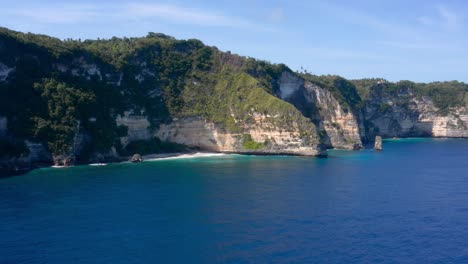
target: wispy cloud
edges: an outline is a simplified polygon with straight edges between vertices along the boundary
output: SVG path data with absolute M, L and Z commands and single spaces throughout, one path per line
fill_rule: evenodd
M 461 26 L 461 19 L 458 14 L 450 10 L 443 6 L 438 6 L 438 11 L 442 20 L 443 25 L 446 29 L 454 31 L 459 29 Z
M 130 3 L 132 4 L 125 5 L 125 10 L 120 14 L 125 17 L 147 18 L 156 17 L 180 23 L 188 23 L 207 26 L 216 26 L 239 27 L 247 27 L 252 26 L 255 24 L 245 19 L 230 16 L 215 12 L 210 12 L 195 8 L 187 8 L 174 5 L 159 4 Z
M 280 22 L 285 20 L 286 18 L 286 16 L 283 8 L 275 8 L 271 10 L 268 16 L 269 20 L 276 22 Z
M 382 18 L 374 14 L 363 11 L 349 6 L 330 3 L 329 1 L 325 3 L 316 4 L 316 8 L 322 12 L 327 14 L 331 16 L 348 24 L 370 29 L 382 34 L 394 36 L 412 36 L 415 34 L 415 30 L 407 25 L 402 25 L 388 19 Z
M 434 28 L 438 30 L 441 29 L 448 31 L 457 31 L 461 29 L 463 22 L 462 16 L 456 12 L 443 5 L 439 5 L 435 7 L 435 14 L 431 16 L 426 15 L 418 17 L 417 19 L 419 23 L 425 26 Z
M 448 42 L 450 43 L 443 42 L 439 42 L 419 41 L 413 40 L 409 41 L 405 40 L 397 40 L 393 41 L 378 41 L 377 44 L 380 45 L 394 48 L 410 50 L 414 51 L 418 50 L 424 52 L 438 52 L 443 51 L 447 53 L 453 53 L 462 52 L 466 49 L 456 43 Z
M 36 23 L 47 23 L 52 24 L 57 23 L 74 23 L 81 22 L 97 18 L 100 14 L 99 10 L 93 5 L 62 5 L 64 6 L 44 7 L 41 6 L 35 7 L 8 9 L 3 9 L 5 13 L 19 17 L 22 19 L 28 19 L 33 21 Z
M 454 34 L 462 28 L 463 24 L 462 16 L 447 6 L 439 5 L 434 7 L 434 14 L 430 15 L 425 14 L 417 17 L 417 23 L 402 22 L 403 20 L 387 17 L 379 16 L 372 13 L 359 10 L 349 6 L 326 3 L 320 6 L 320 10 L 334 17 L 347 23 L 347 25 L 353 25 L 372 30 L 375 34 L 375 44 L 378 46 L 384 46 L 388 48 L 412 50 L 431 51 L 442 51 L 461 52 L 460 44 L 453 40 L 459 39 Z
M 261 23 L 244 18 L 228 15 L 220 12 L 198 8 L 188 7 L 171 4 L 145 3 L 117 3 L 112 5 L 103 5 L 99 4 L 93 5 L 58 5 L 43 7 L 32 7 L 3 10 L 9 14 L 26 19 L 32 20 L 38 23 L 47 24 L 80 23 L 106 19 L 108 20 L 131 21 L 140 20 L 145 22 L 153 20 L 162 20 L 173 23 L 180 24 L 186 24 L 210 27 L 224 27 L 239 28 L 260 31 L 274 31 L 273 28 L 266 26 Z

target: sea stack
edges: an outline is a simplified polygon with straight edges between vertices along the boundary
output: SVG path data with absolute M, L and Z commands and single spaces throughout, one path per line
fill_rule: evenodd
M 374 149 L 378 151 L 382 151 L 383 150 L 382 137 L 380 136 L 376 136 L 375 138 L 375 142 Z

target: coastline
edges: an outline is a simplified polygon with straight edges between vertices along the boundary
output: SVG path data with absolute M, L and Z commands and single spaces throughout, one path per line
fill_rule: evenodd
M 93 166 L 99 167 L 100 166 L 105 166 L 109 164 L 128 163 L 134 163 L 151 162 L 163 160 L 180 159 L 185 159 L 205 157 L 210 157 L 223 156 L 230 155 L 225 153 L 207 152 L 178 152 L 176 153 L 168 153 L 152 154 L 142 155 L 143 160 L 140 162 L 132 162 L 128 160 L 132 157 L 130 156 L 125 158 L 120 161 L 115 161 L 95 163 L 87 163 L 77 164 L 75 165 Z M 53 168 L 58 168 L 56 169 L 65 168 L 76 166 L 74 165 L 68 166 L 58 166 L 54 165 L 48 167 Z
M 132 157 L 130 156 L 128 157 L 123 157 L 119 160 L 111 160 L 107 162 L 91 163 L 80 163 L 69 166 L 61 166 L 50 164 L 30 164 L 29 166 L 21 167 L 17 166 L 7 167 L 0 167 L 0 178 L 13 176 L 22 175 L 32 170 L 41 168 L 64 169 L 71 167 L 78 166 L 91 166 L 98 167 L 105 166 L 110 164 L 127 163 L 132 163 L 128 160 Z M 184 152 L 170 153 L 150 154 L 142 156 L 143 160 L 142 162 L 152 162 L 164 160 L 179 159 L 185 159 L 207 157 L 225 156 L 233 153 L 204 152 L 199 151 L 197 152 Z
M 267 156 L 274 155 L 301 156 L 288 153 L 257 153 L 253 152 L 249 153 L 245 152 L 214 152 L 192 151 L 182 152 L 166 153 L 142 155 L 143 161 L 141 162 L 151 162 L 175 159 L 185 159 L 205 157 L 211 157 L 224 156 L 232 154 Z M 84 165 L 97 167 L 115 163 L 132 163 L 128 160 L 132 157 L 130 156 L 126 157 L 121 157 L 121 159 L 90 163 L 79 163 L 69 166 L 58 166 L 51 164 L 42 163 L 34 164 L 29 164 L 24 167 L 10 163 L 9 166 L 0 167 L 0 178 L 21 175 L 25 174 L 30 171 L 41 168 L 52 168 L 63 169 L 69 167 Z M 389 142 L 389 141 L 400 142 L 422 141 L 429 140 L 453 140 L 451 139 L 467 140 L 467 138 L 459 137 L 404 137 L 398 138 L 392 137 L 394 138 L 385 138 L 382 140 Z M 373 147 L 368 142 L 363 149 L 369 149 Z M 340 149 L 338 150 L 351 151 L 355 151 L 357 150 L 345 149 Z M 312 156 L 316 158 L 322 158 L 322 156 Z M 332 148 L 326 150 L 333 150 Z
M 162 160 L 177 159 L 187 159 L 191 158 L 208 157 L 224 156 L 228 155 L 227 153 L 207 152 L 195 152 L 185 153 L 181 152 L 179 153 L 171 153 L 155 154 L 143 155 L 143 162 L 149 162 Z
M 303 156 L 301 155 L 296 155 L 289 153 L 267 153 L 245 152 L 214 152 L 194 151 L 185 152 L 163 153 L 142 155 L 143 161 L 134 163 L 155 162 L 159 161 L 181 159 L 186 159 L 210 157 L 219 157 L 236 154 L 241 155 L 268 156 L 284 155 L 287 156 Z M 70 166 L 47 164 L 42 163 L 40 164 L 31 164 L 27 167 L 4 167 L 0 168 L 0 178 L 21 175 L 33 170 L 42 168 L 63 169 L 78 166 L 90 166 L 97 167 L 106 166 L 110 164 L 127 163 L 133 163 L 130 160 L 132 156 L 125 156 L 118 160 L 112 159 L 114 160 L 90 163 L 78 163 Z M 316 158 L 322 158 L 327 156 L 310 156 Z

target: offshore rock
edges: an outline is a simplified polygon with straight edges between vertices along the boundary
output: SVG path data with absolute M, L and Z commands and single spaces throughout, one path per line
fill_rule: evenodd
M 375 138 L 375 142 L 374 149 L 380 151 L 384 150 L 383 149 L 382 137 L 380 136 L 376 136 Z
M 131 157 L 130 162 L 137 163 L 142 162 L 143 160 L 143 159 L 140 154 L 135 154 Z

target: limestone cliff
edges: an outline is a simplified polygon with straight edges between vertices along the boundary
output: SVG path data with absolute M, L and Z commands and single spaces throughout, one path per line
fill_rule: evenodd
M 422 137 L 426 136 L 439 137 L 468 137 L 468 111 L 466 106 L 462 106 L 451 107 L 444 111 L 435 105 L 431 97 L 417 94 L 414 88 L 404 86 L 390 93 L 385 91 L 386 87 L 381 84 L 372 88 L 366 104 L 365 113 L 368 132 L 368 136 L 380 135 L 384 137 Z
M 204 150 L 220 152 L 239 153 L 278 154 L 286 154 L 312 156 L 323 156 L 327 154 L 322 147 L 316 144 L 312 144 L 302 135 L 303 131 L 298 123 L 294 123 L 289 127 L 283 127 L 279 129 L 273 124 L 275 118 L 257 113 L 253 117 L 255 122 L 246 126 L 243 133 L 228 133 L 216 127 L 212 122 L 199 118 L 188 118 L 176 121 L 167 125 L 163 125 L 155 132 L 155 136 L 163 140 L 174 142 L 197 148 Z M 253 146 L 248 144 L 253 142 Z
M 125 111 L 123 115 L 124 116 L 118 115 L 115 121 L 118 126 L 123 126 L 127 128 L 127 135 L 120 137 L 120 141 L 123 147 L 124 147 L 129 143 L 136 140 L 147 140 L 151 138 L 150 127 L 150 123 L 145 115 L 136 115 L 130 111 Z
M 363 127 L 358 123 L 358 116 L 354 115 L 351 111 L 345 111 L 333 94 L 324 88 L 305 80 L 296 74 L 289 72 L 283 72 L 279 81 L 279 96 L 283 99 L 292 103 L 308 117 L 315 121 L 320 133 L 322 133 L 323 137 L 322 141 L 326 146 L 334 148 L 351 149 L 359 149 L 363 147 L 361 139 L 361 131 Z
M 0 168 L 30 167 L 54 164 L 60 165 L 121 160 L 141 150 L 158 153 L 184 148 L 220 152 L 321 156 L 326 154 L 325 148 L 362 149 L 364 143 L 378 135 L 384 137 L 432 136 L 437 137 L 468 137 L 467 84 L 455 82 L 421 84 L 406 82 L 390 83 L 374 79 L 349 81 L 338 76 L 318 76 L 293 71 L 283 64 L 273 64 L 220 51 L 214 47 L 209 47 L 197 40 L 178 40 L 162 34 L 151 33 L 142 38 L 76 41 L 64 41 L 41 35 L 25 34 L 0 27 Z

